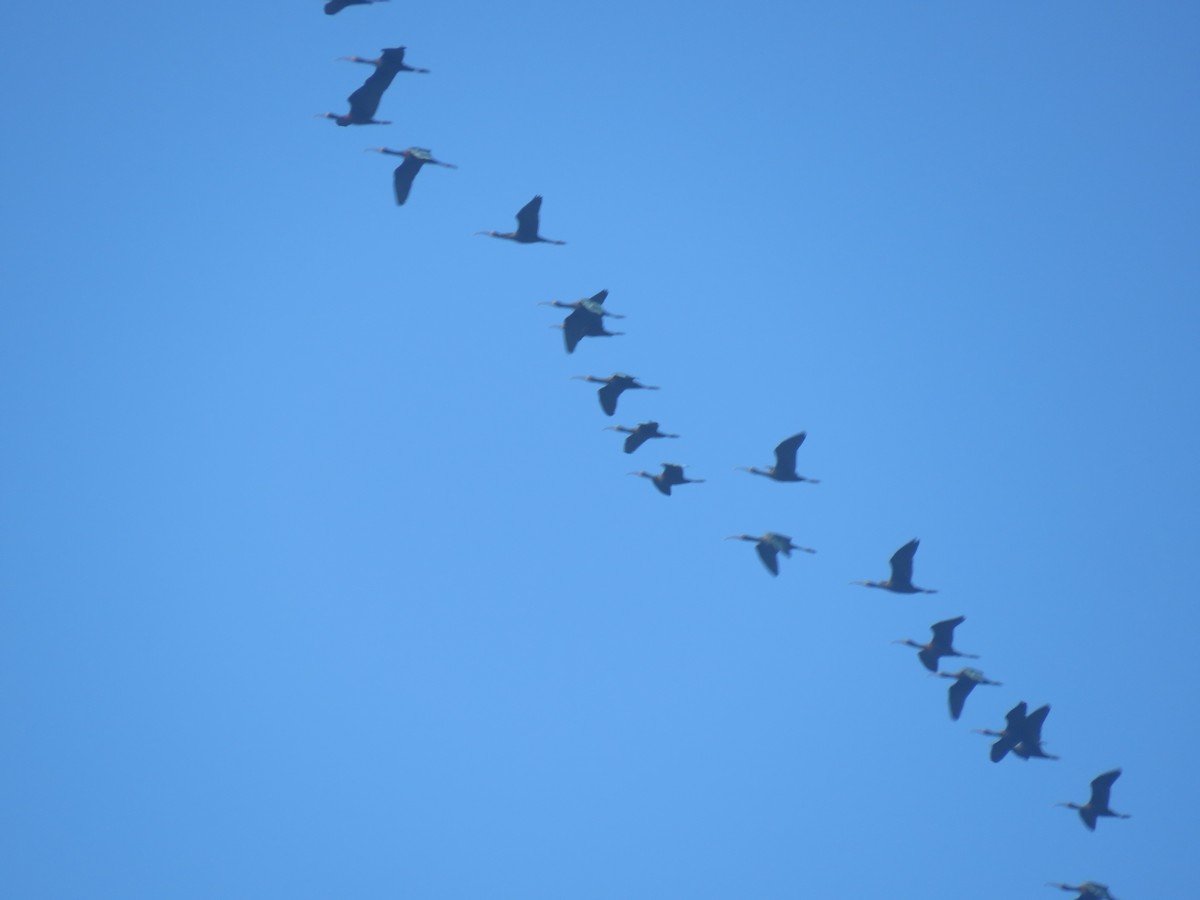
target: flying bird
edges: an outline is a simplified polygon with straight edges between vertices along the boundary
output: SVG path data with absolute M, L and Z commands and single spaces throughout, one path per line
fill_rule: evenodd
M 891 577 L 887 580 L 882 582 L 866 581 L 857 581 L 852 583 L 871 587 L 880 588 L 899 593 L 937 593 L 936 589 L 927 589 L 914 586 L 912 582 L 913 558 L 919 545 L 919 539 L 913 539 L 895 552 L 890 559 Z
M 543 197 L 537 194 L 532 200 L 519 210 L 516 216 L 518 227 L 516 231 L 512 232 L 481 231 L 475 234 L 485 235 L 514 241 L 518 243 L 529 244 L 542 242 L 559 245 L 565 245 L 566 241 L 547 239 L 538 234 L 540 209 Z
M 324 4 L 324 10 L 327 15 L 334 15 L 338 13 L 349 6 L 356 5 L 368 5 L 375 2 L 386 2 L 386 0 L 330 0 Z
M 339 60 L 362 63 L 374 66 L 376 70 L 348 98 L 351 110 L 343 116 L 328 112 L 318 116 L 333 119 L 338 126 L 377 124 L 392 124 L 388 121 L 374 119 L 384 92 L 392 82 L 396 74 L 402 71 L 426 73 L 430 70 L 407 66 L 404 62 L 405 47 L 384 48 L 378 59 L 368 59 L 356 56 L 344 57 Z
M 655 474 L 645 471 L 631 472 L 627 474 L 649 478 L 657 490 L 664 495 L 671 496 L 671 487 L 691 483 L 703 483 L 705 479 L 689 479 L 684 476 L 684 466 L 671 463 L 663 463 L 663 472 Z
M 629 454 L 634 452 L 648 440 L 655 438 L 679 438 L 678 434 L 669 434 L 659 431 L 659 422 L 644 422 L 639 424 L 634 428 L 629 428 L 625 426 L 606 426 L 606 430 L 612 430 L 628 434 L 624 442 L 624 453 Z
M 1121 774 L 1121 769 L 1115 769 L 1097 776 L 1091 783 L 1091 795 L 1089 800 L 1086 804 L 1080 805 L 1072 802 L 1060 803 L 1058 805 L 1078 810 L 1080 818 L 1088 829 L 1094 831 L 1098 817 L 1130 818 L 1130 815 L 1113 812 L 1109 806 L 1111 789 L 1113 784 Z
M 741 467 L 743 471 L 764 476 L 780 482 L 801 482 L 820 483 L 817 479 L 807 478 L 796 473 L 796 458 L 798 449 L 803 443 L 806 437 L 806 432 L 801 432 L 786 439 L 777 445 L 775 449 L 776 464 L 770 468 L 762 469 L 755 467 Z
M 939 659 L 944 656 L 956 656 L 975 659 L 979 656 L 957 652 L 952 645 L 954 628 L 965 620 L 964 615 L 955 618 L 938 622 L 931 626 L 932 638 L 927 644 L 920 644 L 911 639 L 896 640 L 892 643 L 904 644 L 919 649 L 918 657 L 921 663 L 931 672 L 936 672 Z
M 960 718 L 966 699 L 977 685 L 992 685 L 999 686 L 1003 683 L 988 680 L 979 670 L 967 667 L 955 673 L 938 672 L 938 676 L 957 679 L 949 688 L 949 706 L 952 719 L 956 720 Z
M 626 390 L 633 389 L 660 390 L 657 386 L 650 386 L 639 383 L 634 376 L 621 373 L 615 373 L 607 378 L 601 378 L 594 376 L 573 376 L 574 379 L 603 384 L 604 386 L 597 391 L 601 406 L 606 415 L 611 416 L 615 414 L 618 396 Z
M 393 181 L 395 198 L 397 205 L 403 205 L 408 197 L 415 177 L 424 165 L 429 164 L 456 169 L 456 165 L 436 160 L 427 148 L 411 147 L 401 151 L 381 147 L 371 148 L 367 151 L 403 157 L 404 161 L 394 170 Z
M 1070 885 L 1063 883 L 1047 883 L 1048 886 L 1056 887 L 1064 891 L 1079 892 L 1079 896 L 1075 900 L 1117 900 L 1111 894 L 1107 886 L 1102 884 L 1088 881 L 1078 885 Z
M 1043 705 L 1027 716 L 1027 704 L 1023 700 L 1006 714 L 1006 728 L 998 732 L 980 728 L 976 733 L 997 737 L 991 748 L 990 757 L 993 762 L 999 762 L 1011 751 L 1023 759 L 1037 758 L 1058 759 L 1058 757 L 1045 753 L 1041 746 L 1041 729 L 1050 711 L 1049 705 Z
M 754 536 L 745 534 L 730 536 L 725 540 L 735 539 L 756 542 L 756 551 L 761 561 L 771 574 L 776 576 L 779 574 L 778 555 L 781 551 L 788 558 L 793 550 L 809 553 L 816 553 L 814 549 L 799 546 L 792 543 L 792 539 L 788 536 L 772 532 L 768 532 L 760 536 Z
M 543 301 L 538 304 L 573 310 L 559 327 L 563 328 L 565 345 L 567 353 L 573 353 L 576 346 L 583 337 L 602 337 L 623 335 L 619 332 L 609 332 L 604 328 L 603 319 L 606 316 L 614 318 L 625 318 L 604 309 L 603 304 L 608 294 L 608 290 L 603 290 L 590 297 L 568 303 L 560 301 Z

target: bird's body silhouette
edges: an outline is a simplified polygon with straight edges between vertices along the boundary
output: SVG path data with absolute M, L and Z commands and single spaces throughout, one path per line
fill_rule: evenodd
M 772 532 L 768 532 L 760 536 L 755 536 L 746 534 L 730 536 L 725 540 L 736 539 L 756 543 L 756 551 L 763 564 L 771 574 L 776 576 L 779 574 L 778 555 L 782 553 L 789 558 L 793 550 L 809 553 L 816 553 L 814 549 L 795 545 L 789 536 Z
M 639 383 L 634 376 L 621 373 L 615 373 L 607 378 L 601 378 L 594 376 L 572 376 L 576 379 L 605 385 L 598 390 L 599 402 L 605 414 L 611 416 L 615 414 L 618 397 L 626 390 L 635 389 L 658 390 L 658 386 L 650 386 Z
M 798 449 L 806 439 L 806 432 L 801 432 L 786 439 L 777 445 L 775 449 L 776 464 L 766 469 L 762 469 L 755 467 L 743 467 L 743 470 L 753 474 L 761 475 L 780 482 L 801 482 L 820 483 L 817 479 L 807 478 L 796 473 L 796 458 Z
M 1108 887 L 1102 884 L 1088 881 L 1077 885 L 1071 885 L 1063 883 L 1047 883 L 1047 885 L 1071 892 L 1078 892 L 1077 900 L 1118 900 L 1109 893 Z
M 966 619 L 963 615 L 953 619 L 943 620 L 931 626 L 932 638 L 927 644 L 920 644 L 911 639 L 898 640 L 893 642 L 907 645 L 919 649 L 918 657 L 924 668 L 936 673 L 939 659 L 945 656 L 956 656 L 974 659 L 978 656 L 958 652 L 952 647 L 954 629 Z
M 537 194 L 532 200 L 519 210 L 516 216 L 518 227 L 516 231 L 512 232 L 480 231 L 478 234 L 504 239 L 526 244 L 542 242 L 559 245 L 565 245 L 565 241 L 545 238 L 539 235 L 539 217 L 543 197 Z
M 876 588 L 880 588 L 894 592 L 910 594 L 917 593 L 937 593 L 936 589 L 928 589 L 915 586 L 912 582 L 913 558 L 919 545 L 919 539 L 913 539 L 895 552 L 890 559 L 891 576 L 888 580 L 880 582 L 870 581 L 860 581 L 852 583 Z
M 1016 755 L 1027 760 L 1031 758 L 1058 759 L 1058 757 L 1045 753 L 1041 746 L 1041 730 L 1050 710 L 1049 705 L 1044 705 L 1028 715 L 1026 704 L 1023 700 L 1006 714 L 1006 728 L 999 732 L 983 729 L 976 732 L 998 738 L 991 747 L 990 757 L 993 762 L 999 762 L 1011 751 Z
M 1129 814 L 1123 814 L 1112 811 L 1109 805 L 1111 788 L 1113 784 L 1121 774 L 1121 769 L 1115 769 L 1098 775 L 1091 783 L 1091 795 L 1088 802 L 1082 805 L 1071 802 L 1060 803 L 1058 805 L 1078 810 L 1081 819 L 1088 829 L 1094 831 L 1098 817 L 1130 818 Z
M 608 290 L 603 290 L 590 297 L 568 303 L 560 301 L 544 301 L 539 304 L 572 310 L 562 324 L 565 345 L 567 353 L 573 353 L 580 340 L 584 337 L 599 337 L 618 336 L 624 334 L 619 332 L 609 332 L 604 328 L 603 317 L 623 318 L 623 316 L 612 313 L 604 309 L 603 304 L 608 294 Z
M 967 667 L 955 673 L 938 672 L 938 676 L 956 679 L 955 683 L 951 685 L 948 692 L 950 712 L 952 719 L 956 720 L 960 718 L 966 699 L 977 685 L 992 685 L 999 686 L 1003 683 L 988 680 L 979 670 Z
M 392 124 L 388 121 L 374 119 L 384 93 L 391 84 L 396 74 L 403 71 L 425 73 L 430 70 L 408 66 L 404 62 L 405 47 L 384 48 L 379 58 L 371 59 L 355 56 L 341 58 L 341 60 L 373 65 L 375 70 L 347 99 L 351 107 L 348 114 L 323 113 L 320 117 L 331 118 L 340 126 L 376 124 Z
M 684 467 L 678 464 L 664 463 L 662 472 L 656 474 L 645 471 L 632 472 L 627 474 L 648 478 L 659 492 L 670 497 L 672 487 L 692 483 L 703 483 L 705 479 L 688 479 L 684 474 Z
M 355 5 L 367 5 L 377 2 L 386 2 L 386 0 L 330 0 L 324 4 L 324 12 L 328 15 L 335 15 L 347 7 Z
M 639 424 L 634 428 L 629 428 L 625 426 L 607 426 L 607 430 L 612 430 L 628 434 L 624 442 L 624 450 L 625 454 L 631 454 L 647 441 L 656 438 L 679 438 L 677 434 L 662 433 L 659 429 L 659 422 L 644 422 Z
M 396 205 L 403 205 L 408 198 L 414 179 L 423 166 L 427 164 L 456 169 L 456 165 L 436 160 L 428 149 L 415 147 L 411 147 L 401 151 L 380 147 L 367 151 L 403 157 L 404 161 L 394 169 L 393 182 Z

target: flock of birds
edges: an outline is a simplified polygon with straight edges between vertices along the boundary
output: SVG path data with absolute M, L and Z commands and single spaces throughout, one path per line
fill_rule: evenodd
M 917 648 L 920 665 L 940 677 L 954 680 L 947 693 L 951 719 L 959 720 L 969 695 L 979 685 L 1002 686 L 974 668 L 965 667 L 956 672 L 938 671 L 942 657 L 979 658 L 953 648 L 954 629 L 965 621 L 965 615 L 933 623 L 931 639 L 924 644 L 908 638 L 894 642 Z M 344 57 L 339 59 L 373 66 L 374 70 L 348 98 L 350 109 L 346 114 L 321 113 L 339 126 L 391 124 L 375 118 L 383 96 L 397 74 L 403 72 L 426 73 L 430 70 L 405 64 L 405 47 L 384 48 L 378 58 Z M 1059 759 L 1044 750 L 1041 733 L 1051 708 L 1045 704 L 1030 713 L 1024 700 L 1008 711 L 1003 730 L 976 729 L 976 733 L 996 738 L 989 751 L 992 762 L 1001 762 L 1010 752 L 1022 759 Z M 571 310 L 561 325 L 566 352 L 572 354 L 583 338 L 621 336 L 605 328 L 604 318 L 624 318 L 603 307 L 609 291 L 603 290 L 590 297 L 571 302 L 543 301 L 542 305 Z M 401 157 L 404 161 L 394 170 L 393 187 L 396 205 L 405 204 L 417 174 L 426 165 L 458 168 L 434 158 L 427 148 L 412 147 L 399 151 L 379 146 L 368 151 Z M 1057 805 L 1077 810 L 1084 825 L 1094 832 L 1099 817 L 1130 818 L 1110 808 L 1111 791 L 1122 770 L 1114 769 L 1094 777 L 1087 803 L 1064 802 Z M 914 538 L 891 555 L 888 580 L 851 582 L 900 594 L 937 593 L 913 583 L 913 562 L 920 542 Z M 797 472 L 797 455 L 807 433 L 798 431 L 775 446 L 775 464 L 767 468 L 744 467 L 740 470 L 783 483 L 820 483 Z M 760 535 L 739 534 L 725 539 L 753 542 L 759 559 L 773 577 L 779 575 L 779 555 L 790 557 L 793 551 L 813 554 L 816 550 L 795 544 L 789 536 L 771 531 Z M 517 229 L 511 232 L 483 231 L 476 233 L 525 244 L 542 243 L 562 245 L 566 242 L 540 236 L 541 196 L 536 196 L 516 213 Z M 574 376 L 583 381 L 603 385 L 597 390 L 600 407 L 607 416 L 615 416 L 619 397 L 627 390 L 659 390 L 656 386 L 643 384 L 634 376 L 617 372 L 608 377 Z M 614 425 L 607 428 L 627 435 L 622 446 L 630 455 L 651 439 L 673 439 L 681 436 L 662 432 L 658 422 L 648 420 L 633 427 Z M 674 487 L 705 482 L 687 477 L 681 464 L 663 463 L 661 472 L 636 471 L 628 474 L 648 478 L 659 492 L 669 497 Z M 1088 881 L 1075 885 L 1050 881 L 1047 885 L 1078 894 L 1078 900 L 1115 900 L 1106 885 Z M 369 5 L 387 0 L 331 0 L 324 5 L 325 14 L 334 15 L 351 6 Z

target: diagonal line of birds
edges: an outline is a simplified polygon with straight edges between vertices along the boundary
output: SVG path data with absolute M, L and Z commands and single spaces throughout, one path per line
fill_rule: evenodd
M 349 95 L 347 113 L 322 112 L 318 117 L 333 119 L 339 127 L 392 124 L 375 118 L 385 94 L 400 73 L 428 74 L 431 70 L 405 64 L 406 47 L 384 48 L 376 59 L 348 55 L 337 60 L 369 65 L 373 69 L 361 86 Z M 978 669 L 965 667 L 956 672 L 939 671 L 939 662 L 943 657 L 979 658 L 953 648 L 954 632 L 967 618 L 962 615 L 931 624 L 931 638 L 923 644 L 909 638 L 893 642 L 918 649 L 918 662 L 934 676 L 954 680 L 948 690 L 949 716 L 957 722 L 968 698 L 977 686 L 1002 686 L 1002 682 L 990 680 Z M 1011 754 L 1023 760 L 1060 758 L 1045 751 L 1042 732 L 1051 709 L 1047 703 L 1030 712 L 1023 700 L 1008 710 L 1002 730 L 975 729 L 976 733 L 995 738 L 988 756 L 996 764 Z M 625 318 L 604 307 L 609 291 L 602 290 L 588 297 L 569 302 L 553 300 L 538 304 L 571 311 L 561 324 L 565 350 L 570 355 L 584 338 L 615 337 L 625 333 L 606 330 L 604 318 Z M 458 166 L 436 159 L 428 148 L 412 147 L 403 150 L 375 147 L 366 150 L 402 158 L 393 173 L 393 194 L 398 207 L 406 204 L 418 173 L 427 165 L 453 169 Z M 900 594 L 934 594 L 936 589 L 916 586 L 913 581 L 914 560 L 920 541 L 913 538 L 891 554 L 889 578 L 881 581 L 861 580 L 850 583 Z M 819 484 L 819 480 L 797 473 L 797 456 L 808 435 L 803 430 L 783 439 L 774 449 L 775 464 L 768 467 L 737 467 L 742 471 L 778 482 Z M 1094 832 L 1099 818 L 1131 818 L 1110 808 L 1110 793 L 1122 769 L 1112 769 L 1093 778 L 1086 803 L 1062 802 L 1055 805 L 1076 810 L 1086 829 Z M 773 577 L 780 574 L 780 556 L 790 558 L 793 551 L 814 555 L 815 549 L 798 545 L 787 535 L 769 530 L 761 535 L 739 534 L 725 538 L 753 543 L 760 562 Z M 517 229 L 506 232 L 483 230 L 475 234 L 525 244 L 565 245 L 565 241 L 540 235 L 541 195 L 536 195 L 516 212 Z M 660 387 L 641 383 L 636 376 L 615 371 L 611 376 L 580 375 L 573 378 L 602 386 L 596 392 L 603 414 L 615 417 L 620 396 L 631 390 L 658 391 Z M 660 472 L 636 471 L 627 474 L 647 478 L 659 493 L 670 498 L 674 487 L 704 483 L 706 479 L 686 477 L 684 464 L 664 462 Z M 678 434 L 661 432 L 658 421 L 645 421 L 634 426 L 614 425 L 605 428 L 625 434 L 623 453 L 632 454 L 650 440 L 681 438 Z M 1047 882 L 1047 886 L 1078 894 L 1078 900 L 1116 900 L 1105 885 L 1091 880 L 1079 883 Z M 388 0 L 329 0 L 323 10 L 330 17 L 354 6 L 367 6 Z

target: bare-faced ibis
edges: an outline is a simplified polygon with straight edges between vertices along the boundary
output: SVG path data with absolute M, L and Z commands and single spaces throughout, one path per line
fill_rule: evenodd
M 324 10 L 327 15 L 335 15 L 347 7 L 355 5 L 367 5 L 377 2 L 386 2 L 386 0 L 330 0 L 324 4 Z
M 1131 818 L 1129 814 L 1123 814 L 1112 811 L 1109 806 L 1111 789 L 1113 784 L 1121 774 L 1121 769 L 1115 769 L 1097 776 L 1091 783 L 1091 795 L 1089 801 L 1085 804 L 1081 805 L 1071 802 L 1061 803 L 1057 805 L 1078 810 L 1080 818 L 1088 829 L 1094 831 L 1098 817 Z
M 384 48 L 378 59 L 368 59 L 356 56 L 344 57 L 339 60 L 368 64 L 374 66 L 375 70 L 358 89 L 349 96 L 350 112 L 344 115 L 329 113 L 319 114 L 323 117 L 333 119 L 338 126 L 377 124 L 392 124 L 388 121 L 374 119 L 383 95 L 392 82 L 396 74 L 402 71 L 426 73 L 430 70 L 407 66 L 404 62 L 405 47 Z
M 772 575 L 779 575 L 778 556 L 781 552 L 786 556 L 790 557 L 792 550 L 810 553 L 816 553 L 814 549 L 799 546 L 794 544 L 789 536 L 771 532 L 758 536 L 744 534 L 726 537 L 726 540 L 735 539 L 754 542 L 756 546 L 756 551 L 761 561 Z
M 532 200 L 519 210 L 516 216 L 518 227 L 516 231 L 512 232 L 481 231 L 476 233 L 526 244 L 542 242 L 559 245 L 565 245 L 565 241 L 548 239 L 539 235 L 539 217 L 543 196 L 537 195 Z
M 952 719 L 956 720 L 960 718 L 966 699 L 977 685 L 992 685 L 999 686 L 1003 683 L 988 680 L 979 670 L 967 667 L 955 673 L 938 672 L 938 676 L 957 679 L 949 688 L 949 708 Z
M 1047 883 L 1047 886 L 1055 887 L 1065 891 L 1078 892 L 1077 900 L 1117 900 L 1110 892 L 1108 887 L 1102 884 L 1088 881 L 1077 885 L 1071 885 L 1063 883 Z
M 937 593 L 936 589 L 927 589 L 914 586 L 912 582 L 913 558 L 919 545 L 919 539 L 913 539 L 895 552 L 890 559 L 891 575 L 890 579 L 882 582 L 868 581 L 859 581 L 851 583 L 877 588 L 885 589 L 893 592 L 910 594 L 915 593 Z
M 644 422 L 639 424 L 634 428 L 629 428 L 625 426 L 607 426 L 606 429 L 628 434 L 624 442 L 624 450 L 625 454 L 631 454 L 649 439 L 660 438 L 679 438 L 677 434 L 662 433 L 659 429 L 659 422 Z
M 705 479 L 688 479 L 684 474 L 684 466 L 671 463 L 663 463 L 663 471 L 656 474 L 645 471 L 631 472 L 627 474 L 644 477 L 650 479 L 656 489 L 664 495 L 671 496 L 671 487 L 691 483 L 703 483 Z
M 801 432 L 786 439 L 777 445 L 775 449 L 776 464 L 770 468 L 762 469 L 755 467 L 743 467 L 743 471 L 764 476 L 780 482 L 801 482 L 820 483 L 817 479 L 807 478 L 796 473 L 796 458 L 798 450 L 805 440 L 807 432 Z
M 597 391 L 600 403 L 605 414 L 611 416 L 615 414 L 618 396 L 626 390 L 635 389 L 659 390 L 658 386 L 650 386 L 639 383 L 634 376 L 621 373 L 615 373 L 607 378 L 601 378 L 594 376 L 573 376 L 574 379 L 605 385 Z
M 919 649 L 918 657 L 920 661 L 929 671 L 936 672 L 939 659 L 944 656 L 955 656 L 975 659 L 979 656 L 957 652 L 952 646 L 954 629 L 966 619 L 963 615 L 952 619 L 940 621 L 931 626 L 932 638 L 927 644 L 920 644 L 910 638 L 892 642 L 910 646 Z
M 397 205 L 403 205 L 408 197 L 415 177 L 424 165 L 429 164 L 456 169 L 456 165 L 436 160 L 427 148 L 411 147 L 401 151 L 381 147 L 371 149 L 365 152 L 374 152 L 403 157 L 404 161 L 395 169 L 393 178 L 394 192 Z
M 1020 757 L 1027 760 L 1031 758 L 1059 759 L 1058 757 L 1045 753 L 1041 746 L 1041 730 L 1050 710 L 1049 705 L 1043 705 L 1027 716 L 1027 705 L 1023 700 L 1006 714 L 1006 728 L 1000 732 L 983 729 L 977 730 L 978 733 L 998 738 L 991 747 L 990 757 L 993 762 L 1000 762 L 1010 750 Z
M 621 318 L 625 317 L 605 310 L 603 304 L 608 295 L 608 290 L 603 290 L 590 297 L 568 303 L 561 301 L 543 301 L 538 304 L 573 310 L 561 324 L 567 353 L 573 353 L 576 346 L 583 337 L 597 337 L 618 336 L 624 334 L 619 332 L 609 332 L 604 328 L 603 317 Z

